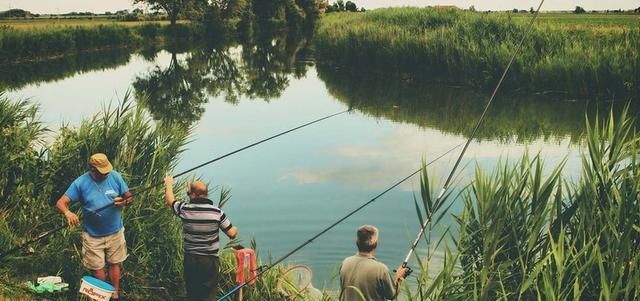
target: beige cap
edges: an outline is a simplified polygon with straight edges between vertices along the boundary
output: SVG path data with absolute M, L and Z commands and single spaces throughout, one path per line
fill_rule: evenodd
M 96 153 L 91 156 L 89 160 L 89 165 L 94 167 L 102 174 L 106 174 L 110 172 L 113 168 L 106 155 L 102 153 Z

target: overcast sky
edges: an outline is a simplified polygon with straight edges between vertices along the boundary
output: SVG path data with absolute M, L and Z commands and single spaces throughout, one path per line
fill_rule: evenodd
M 89 11 L 97 13 L 108 11 L 112 12 L 123 9 L 133 9 L 132 0 L 0 0 L 0 11 L 16 8 L 24 9 L 36 13 L 62 13 L 74 11 Z M 529 9 L 529 7 L 537 7 L 540 1 L 520 0 L 352 0 L 359 7 L 370 9 L 393 6 L 421 6 L 444 5 L 454 5 L 465 9 L 472 5 L 478 10 L 506 10 L 514 8 L 523 9 Z M 587 10 L 628 9 L 640 7 L 640 0 L 546 0 L 542 10 L 572 10 L 577 6 L 581 6 Z M 336 1 L 329 0 L 330 4 Z

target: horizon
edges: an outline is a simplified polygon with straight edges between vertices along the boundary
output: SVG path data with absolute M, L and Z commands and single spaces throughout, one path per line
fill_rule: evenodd
M 97 14 L 102 14 L 108 11 L 112 13 L 121 10 L 131 10 L 138 8 L 149 10 L 147 5 L 133 5 L 132 0 L 113 0 L 108 2 L 95 0 L 44 1 L 40 0 L 0 0 L 0 11 L 6 11 L 12 9 L 22 9 L 35 14 L 64 14 L 74 12 L 89 12 Z M 467 9 L 472 6 L 479 11 L 509 11 L 515 8 L 519 10 L 527 10 L 531 7 L 535 8 L 539 5 L 539 1 L 521 0 L 510 1 L 500 0 L 483 1 L 471 0 L 452 0 L 442 1 L 420 0 L 354 0 L 358 8 L 363 7 L 368 10 L 387 7 L 396 7 L 409 6 L 413 7 L 442 6 L 455 6 L 461 9 Z M 574 2 L 556 0 L 544 4 L 541 11 L 551 12 L 556 11 L 573 11 L 577 5 L 588 11 L 625 10 L 633 10 L 640 7 L 640 3 L 633 4 L 627 0 L 613 0 L 604 2 L 594 0 Z M 336 1 L 330 0 L 330 4 Z

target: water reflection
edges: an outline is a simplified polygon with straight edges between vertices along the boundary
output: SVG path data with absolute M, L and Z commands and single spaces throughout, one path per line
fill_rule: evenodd
M 259 35 L 253 40 L 248 40 L 239 44 L 215 45 L 201 46 L 190 50 L 183 59 L 179 58 L 176 50 L 171 50 L 171 60 L 167 67 L 163 68 L 158 65 L 148 73 L 137 77 L 132 85 L 140 99 L 140 104 L 146 107 L 155 119 L 189 126 L 201 118 L 204 106 L 210 97 L 223 96 L 226 102 L 237 104 L 242 97 L 268 101 L 279 97 L 289 84 L 289 76 L 302 77 L 307 73 L 307 64 L 298 64 L 296 59 L 308 45 L 308 38 L 296 32 L 284 32 L 276 35 L 272 33 Z M 153 53 L 147 52 L 144 57 L 156 57 Z
M 280 98 L 292 80 L 306 77 L 309 67 L 314 63 L 309 64 L 311 34 L 303 31 L 262 30 L 248 35 L 243 40 L 225 43 L 210 42 L 200 46 L 181 39 L 167 42 L 165 46 L 151 42 L 138 52 L 147 60 L 155 62 L 155 66 L 135 77 L 132 85 L 141 105 L 147 108 L 154 119 L 190 126 L 201 119 L 209 99 L 220 97 L 229 104 L 238 104 L 242 99 L 270 101 Z M 368 72 L 363 68 L 360 73 L 349 72 L 322 64 L 317 67 L 318 77 L 324 82 L 329 92 L 340 101 L 368 115 L 439 130 L 451 134 L 468 136 L 484 108 L 489 92 L 422 82 L 409 77 L 399 78 Z M 479 140 L 498 140 L 502 142 L 530 142 L 538 139 L 559 141 L 567 137 L 574 142 L 580 140 L 584 126 L 584 112 L 593 115 L 598 111 L 607 112 L 611 106 L 620 111 L 624 105 L 617 103 L 590 103 L 581 100 L 569 99 L 562 95 L 499 95 L 476 136 Z M 29 84 L 53 81 L 88 71 L 114 68 L 129 62 L 132 52 L 126 49 L 112 49 L 107 51 L 85 53 L 34 63 L 23 63 L 19 65 L 0 66 L 0 87 L 17 89 Z M 170 56 L 157 56 L 162 51 L 170 52 Z
M 197 68 L 193 68 L 189 60 L 182 62 L 177 59 L 177 52 L 171 53 L 171 62 L 165 70 L 157 66 L 151 71 L 143 77 L 137 77 L 133 84 L 139 103 L 147 108 L 155 119 L 190 126 L 192 122 L 199 120 L 204 110 L 202 106 L 206 101 L 203 90 L 202 72 Z
M 12 90 L 19 89 L 33 83 L 41 83 L 57 81 L 83 73 L 95 70 L 101 70 L 115 68 L 124 65 L 129 62 L 131 52 L 127 49 L 117 49 L 89 52 L 82 52 L 76 55 L 63 56 L 44 61 L 30 62 L 25 62 L 18 64 L 14 64 L 0 65 L 0 88 Z
M 417 81 L 410 78 L 394 78 L 387 75 L 368 72 L 354 73 L 321 64 L 317 66 L 318 74 L 332 95 L 349 106 L 372 116 L 419 125 L 421 127 L 438 129 L 447 133 L 468 136 L 471 132 L 483 110 L 488 99 L 489 92 Z M 480 140 L 498 140 L 504 143 L 511 142 L 528 142 L 539 139 L 559 141 L 567 136 L 574 142 L 579 141 L 584 129 L 585 112 L 593 117 L 598 111 L 607 113 L 612 106 L 617 113 L 624 107 L 623 103 L 600 103 L 569 99 L 561 95 L 517 95 L 497 96 L 476 136 Z

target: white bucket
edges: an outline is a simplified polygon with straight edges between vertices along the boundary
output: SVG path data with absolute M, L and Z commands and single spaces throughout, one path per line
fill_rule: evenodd
M 96 278 L 89 276 L 84 276 L 81 281 L 79 290 L 79 294 L 86 296 L 95 301 L 109 301 L 112 295 L 116 290 L 109 284 Z

